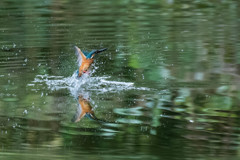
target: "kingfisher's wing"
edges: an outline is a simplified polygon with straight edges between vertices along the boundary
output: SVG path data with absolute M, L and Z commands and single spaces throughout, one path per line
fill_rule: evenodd
M 82 51 L 85 56 L 86 56 L 90 53 L 89 52 L 85 51 Z
M 72 119 L 72 122 L 77 122 L 81 120 L 85 115 L 87 113 L 84 113 L 82 109 L 81 104 L 78 104 L 77 111 Z
M 78 58 L 77 57 L 77 62 L 79 66 L 81 65 L 82 61 L 86 59 L 86 55 L 81 51 L 81 49 L 76 46 L 75 47 L 75 54 L 76 54 Z
M 78 66 L 80 66 L 82 62 L 82 57 L 79 50 L 80 50 L 77 46 L 73 47 L 75 48 L 75 54 L 77 57 L 77 62 Z
M 88 114 L 87 112 L 85 116 L 92 120 L 98 120 L 94 114 L 89 112 Z
M 87 54 L 86 58 L 88 59 L 92 58 L 92 55 L 96 53 L 95 52 L 98 50 L 93 50 Z

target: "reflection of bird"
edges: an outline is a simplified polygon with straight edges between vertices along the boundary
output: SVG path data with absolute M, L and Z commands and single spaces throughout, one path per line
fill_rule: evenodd
M 79 96 L 78 99 L 78 103 L 79 103 L 77 112 L 73 119 L 72 120 L 73 122 L 77 122 L 81 120 L 82 118 L 86 116 L 91 119 L 93 120 L 97 120 L 97 118 L 95 116 L 91 106 L 88 100 L 85 99 L 81 96 Z
M 90 52 L 81 51 L 76 45 L 75 48 L 75 52 L 78 57 L 79 68 L 78 73 L 78 77 L 81 77 L 82 74 L 87 72 L 94 60 L 95 59 L 93 59 L 95 55 L 108 49 L 106 48 L 97 50 L 93 50 Z
M 87 117 L 90 119 L 95 121 L 99 123 L 114 123 L 116 122 L 112 122 L 99 119 L 95 116 L 91 105 L 90 102 L 81 95 L 79 96 L 78 97 L 78 108 L 76 113 L 72 119 L 72 122 L 77 122 L 81 120 L 82 118 Z

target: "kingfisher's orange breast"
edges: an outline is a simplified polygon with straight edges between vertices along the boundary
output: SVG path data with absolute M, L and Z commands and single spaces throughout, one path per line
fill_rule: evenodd
M 82 62 L 81 66 L 79 68 L 79 76 L 78 74 L 79 78 L 83 73 L 84 72 L 86 72 L 90 67 L 94 60 L 95 59 L 84 59 Z

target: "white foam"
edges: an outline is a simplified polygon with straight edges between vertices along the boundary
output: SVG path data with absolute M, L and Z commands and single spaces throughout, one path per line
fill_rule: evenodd
M 46 74 L 44 75 L 37 75 L 33 82 L 29 84 L 26 86 L 33 87 L 36 85 L 39 85 L 46 84 L 50 90 L 55 91 L 53 90 L 68 89 L 71 93 L 71 94 L 75 96 L 79 95 L 79 93 L 85 93 L 88 91 L 94 91 L 101 94 L 101 93 L 112 92 L 117 92 L 125 90 L 149 90 L 149 88 L 141 87 L 135 87 L 133 82 L 123 82 L 107 80 L 111 77 L 92 77 L 86 74 L 83 74 L 81 78 L 77 78 L 77 73 L 75 72 L 71 77 L 55 76 L 50 76 Z

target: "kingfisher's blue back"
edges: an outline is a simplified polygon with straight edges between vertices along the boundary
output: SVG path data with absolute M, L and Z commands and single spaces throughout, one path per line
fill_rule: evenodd
M 107 48 L 99 49 L 99 50 L 93 50 L 91 52 L 87 52 L 87 51 L 82 51 L 86 57 L 86 59 L 90 59 L 90 58 L 93 58 L 95 55 L 94 54 L 98 54 L 98 53 L 102 52 L 108 49 Z M 92 57 L 93 56 L 93 57 Z

